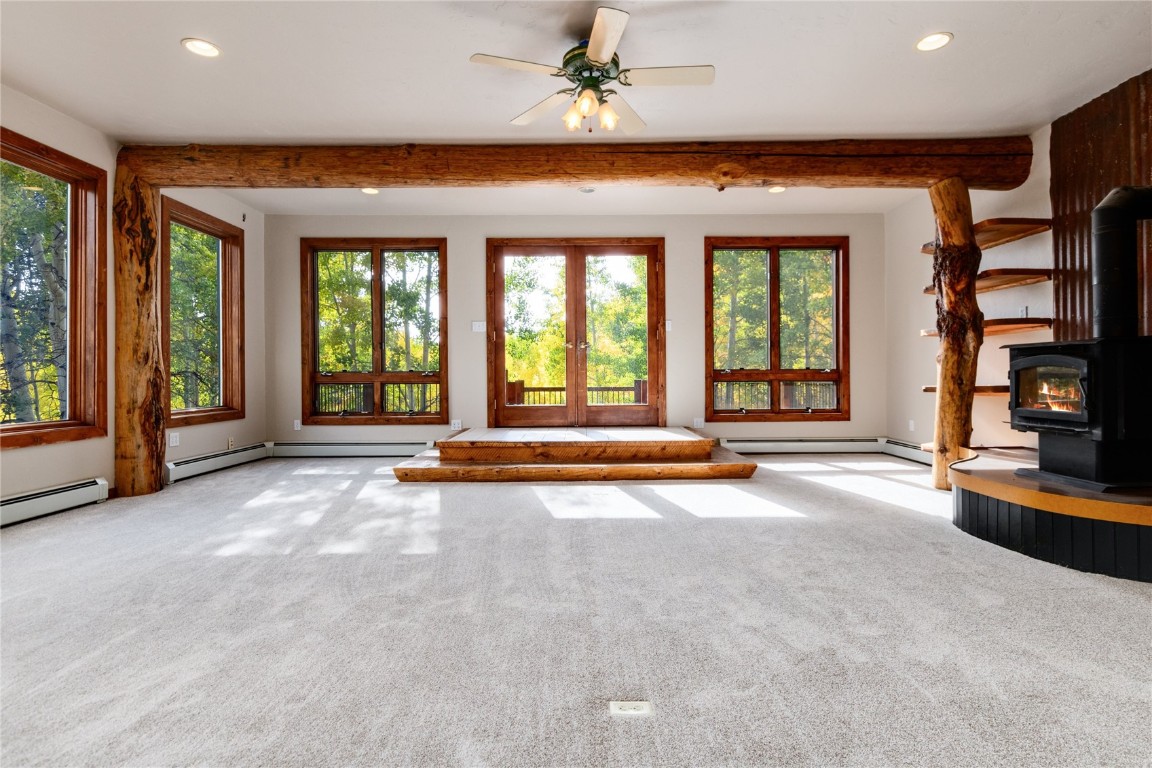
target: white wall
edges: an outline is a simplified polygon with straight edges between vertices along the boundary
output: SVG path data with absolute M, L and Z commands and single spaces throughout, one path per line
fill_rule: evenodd
M 165 459 L 170 461 L 227 449 L 229 437 L 233 438 L 236 447 L 263 442 L 266 434 L 265 377 L 265 309 L 264 214 L 217 190 L 199 189 L 162 189 L 163 194 L 244 230 L 244 343 L 245 419 L 181 427 L 171 431 L 179 432 L 180 446 L 166 448 Z
M 7 496 L 27 491 L 99 476 L 106 477 L 111 483 L 113 476 L 114 382 L 114 276 L 111 237 L 112 194 L 118 145 L 103 134 L 10 88 L 0 86 L 1 121 L 5 127 L 22 134 L 105 170 L 107 174 L 108 240 L 106 245 L 108 293 L 107 304 L 107 362 L 108 436 L 73 442 L 4 450 L 0 454 L 0 494 Z
M 847 215 L 839 216 L 609 216 L 599 218 L 592 233 L 585 218 L 561 216 L 507 216 L 380 217 L 370 216 L 268 216 L 266 249 L 268 328 L 268 438 L 277 441 L 396 441 L 437 439 L 447 433 L 447 426 L 304 426 L 299 432 L 292 429 L 292 421 L 301 418 L 300 283 L 300 237 L 446 237 L 448 241 L 448 317 L 450 417 L 473 427 L 486 425 L 486 336 L 471 331 L 471 321 L 485 320 L 485 242 L 487 237 L 652 236 L 665 238 L 666 276 L 666 317 L 671 323 L 667 345 L 669 425 L 688 425 L 704 412 L 704 306 L 703 277 L 705 236 L 849 235 L 850 247 L 852 420 L 848 422 L 709 424 L 707 431 L 716 436 L 810 437 L 883 436 L 886 424 L 884 307 L 884 223 L 880 215 Z
M 938 338 L 918 336 L 920 329 L 935 328 L 935 300 L 921 291 L 931 283 L 932 258 L 919 252 L 922 245 L 934 239 L 935 221 L 927 193 L 893 210 L 885 217 L 888 379 L 886 435 L 917 444 L 931 441 L 933 434 L 935 395 L 921 392 L 922 385 L 936 385 Z M 976 190 L 971 192 L 974 221 L 1006 217 L 1050 217 L 1049 126 L 1033 133 L 1033 164 L 1028 180 L 1015 190 L 999 192 Z M 1008 397 L 1001 395 L 974 398 L 972 446 L 1036 446 L 1035 433 L 1015 432 L 1008 425 Z M 979 305 L 986 318 L 1017 317 L 1025 306 L 1030 316 L 1053 317 L 1052 286 L 1051 282 L 978 294 Z M 982 256 L 981 269 L 1000 267 L 1051 268 L 1053 255 L 1050 231 L 989 250 Z M 1049 330 L 1018 334 L 986 336 L 980 355 L 976 384 L 1007 384 L 1008 356 L 1002 345 L 1047 341 L 1053 338 Z

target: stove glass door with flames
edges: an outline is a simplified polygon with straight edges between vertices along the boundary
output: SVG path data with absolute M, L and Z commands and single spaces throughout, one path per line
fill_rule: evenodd
M 1087 399 L 1086 395 L 1087 363 L 1084 359 L 1054 355 L 1045 355 L 1012 361 L 1012 408 L 1017 417 L 1079 421 L 1087 421 Z

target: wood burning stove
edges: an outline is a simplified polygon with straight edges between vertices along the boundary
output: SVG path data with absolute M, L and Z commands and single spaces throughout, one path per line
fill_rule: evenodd
M 1113 190 L 1093 212 L 1093 339 L 1009 346 L 1011 428 L 1038 433 L 1038 469 L 1018 469 L 1019 474 L 1052 479 L 1100 491 L 1152 485 L 1152 373 L 1152 336 L 1138 336 L 1138 293 L 1137 220 L 1152 217 L 1152 187 L 1121 187 Z

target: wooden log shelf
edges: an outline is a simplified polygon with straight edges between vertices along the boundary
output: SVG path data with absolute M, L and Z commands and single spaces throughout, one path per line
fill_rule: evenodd
M 1051 281 L 1053 276 L 1053 270 L 1037 268 L 994 268 L 979 272 L 976 281 L 976 292 L 981 293 Z M 923 289 L 924 295 L 935 295 L 935 288 L 930 285 Z
M 983 251 L 1040 233 L 1051 229 L 1051 219 L 1043 218 L 995 218 L 977 222 L 973 225 L 977 246 Z M 927 242 L 922 247 L 921 252 L 930 256 L 935 253 L 935 242 Z
M 949 468 L 949 478 L 953 486 L 953 524 L 971 535 L 1030 557 L 1083 571 L 1152 583 L 1152 488 L 1130 491 L 1098 493 L 1067 484 L 1017 475 L 1010 469 L 967 469 L 955 464 Z
M 974 395 L 979 396 L 992 396 L 1007 395 L 1010 389 L 1008 385 L 978 385 L 974 387 Z M 934 385 L 927 385 L 922 387 L 922 392 L 931 393 L 936 393 L 938 388 Z
M 1053 318 L 1028 317 L 1030 318 L 1000 318 L 984 319 L 983 326 L 985 336 L 1030 332 L 1039 330 L 1050 329 L 1053 324 Z M 934 337 L 939 335 L 936 329 L 924 329 L 920 331 L 920 335 L 926 337 Z

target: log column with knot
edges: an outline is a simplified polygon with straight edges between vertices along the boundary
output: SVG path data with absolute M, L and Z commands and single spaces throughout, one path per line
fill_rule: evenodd
M 976 242 L 968 187 L 961 178 L 948 178 L 930 187 L 929 192 L 937 224 L 936 248 L 933 266 L 933 283 L 936 293 L 937 325 L 940 341 L 936 406 L 934 427 L 932 472 L 934 487 L 949 491 L 948 468 L 951 463 L 971 456 L 972 411 L 979 351 L 983 341 L 983 317 L 976 300 L 976 281 L 981 259 L 981 252 Z

